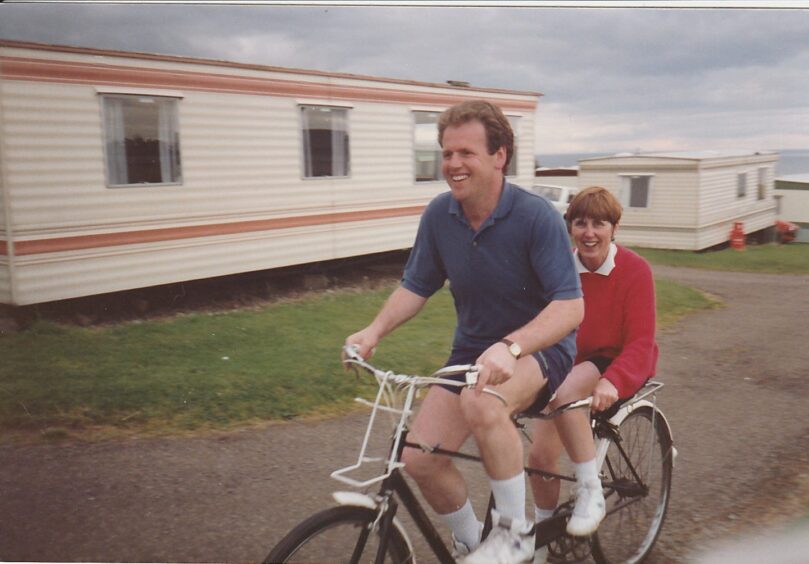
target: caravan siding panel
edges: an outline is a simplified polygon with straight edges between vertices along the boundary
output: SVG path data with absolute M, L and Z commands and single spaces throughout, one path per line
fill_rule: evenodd
M 418 217 L 414 219 L 381 220 L 336 226 L 326 224 L 301 228 L 194 239 L 185 239 L 154 245 L 130 245 L 113 250 L 104 248 L 20 257 L 17 264 L 18 290 L 15 302 L 20 305 L 143 287 L 146 280 L 151 285 L 273 268 L 321 260 L 324 252 L 336 258 L 410 247 L 414 238 Z M 216 265 L 216 274 L 211 274 L 212 265 Z
M 742 164 L 719 168 L 710 168 L 702 170 L 700 174 L 700 205 L 699 226 L 709 226 L 719 222 L 730 222 L 751 214 L 756 215 L 770 211 L 772 222 L 775 218 L 774 213 L 775 203 L 773 197 L 774 163 L 764 164 Z M 759 200 L 758 183 L 758 168 L 766 169 L 764 198 Z M 740 198 L 737 194 L 738 186 L 738 176 L 741 172 L 746 174 L 746 195 Z

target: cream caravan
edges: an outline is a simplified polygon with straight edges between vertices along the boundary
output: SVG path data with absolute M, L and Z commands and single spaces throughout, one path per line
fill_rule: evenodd
M 409 81 L 166 56 L 0 41 L 0 303 L 22 305 L 411 247 L 419 217 L 428 200 L 447 187 L 440 177 L 440 153 L 436 138 L 436 118 L 443 109 L 464 99 L 485 98 L 499 105 L 515 125 L 517 151 L 508 178 L 528 188 L 534 173 L 534 115 L 539 93 Z

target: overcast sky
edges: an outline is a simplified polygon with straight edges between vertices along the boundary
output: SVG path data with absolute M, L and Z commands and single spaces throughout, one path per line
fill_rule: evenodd
M 538 105 L 537 153 L 736 149 L 771 150 L 809 147 L 809 9 L 707 9 L 451 7 L 212 5 L 108 5 L 0 3 L 0 38 L 112 49 L 141 51 L 436 82 L 465 79 L 472 85 L 543 92 Z

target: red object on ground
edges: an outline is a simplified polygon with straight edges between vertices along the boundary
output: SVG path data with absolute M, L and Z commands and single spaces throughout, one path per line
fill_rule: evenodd
M 799 227 L 795 224 L 788 221 L 778 220 L 775 223 L 777 238 L 780 243 L 787 243 L 792 241 L 796 238 Z
M 734 222 L 732 230 L 730 236 L 730 247 L 739 250 L 745 250 L 745 235 L 743 226 L 743 222 Z

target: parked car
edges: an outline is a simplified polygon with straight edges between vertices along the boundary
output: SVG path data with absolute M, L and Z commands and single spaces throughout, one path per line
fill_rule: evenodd
M 578 188 L 569 186 L 564 186 L 545 184 L 535 184 L 531 187 L 533 191 L 549 200 L 560 213 L 564 215 L 570 202 L 578 192 Z

